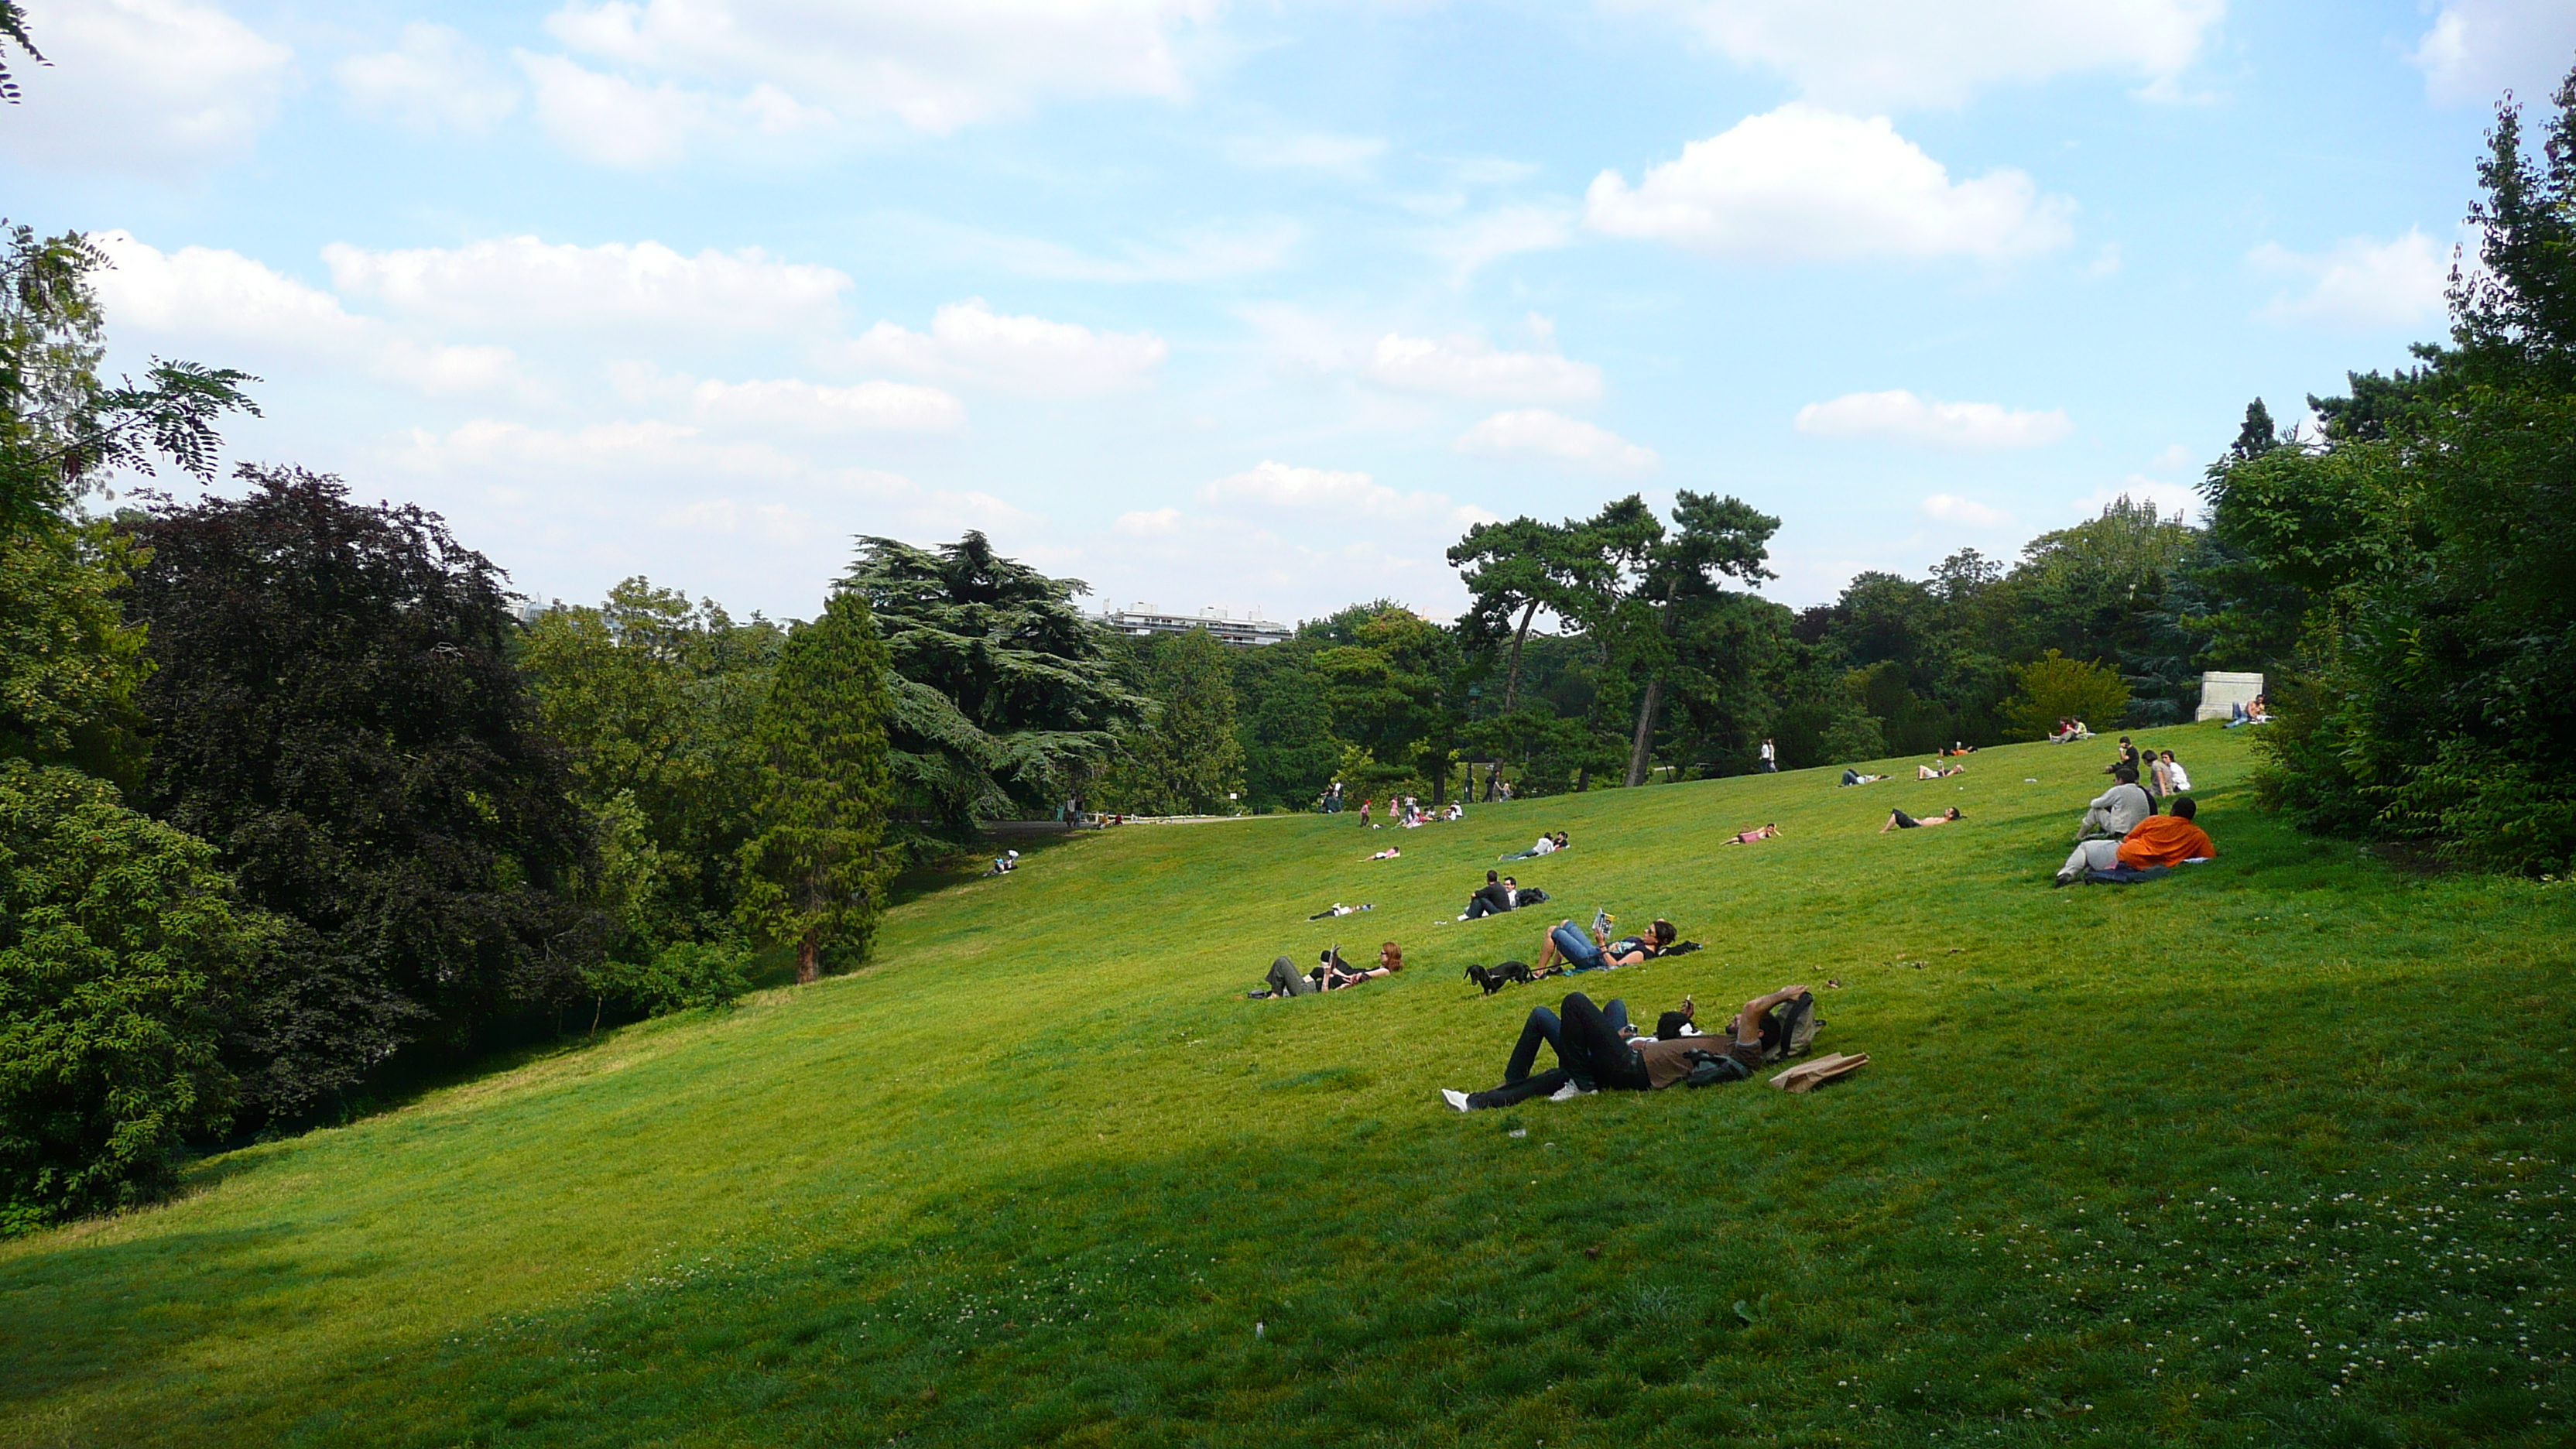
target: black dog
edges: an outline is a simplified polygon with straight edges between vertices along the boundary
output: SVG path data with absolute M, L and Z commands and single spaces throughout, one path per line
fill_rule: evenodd
M 1536 980 L 1528 964 L 1516 961 L 1505 961 L 1490 969 L 1479 965 L 1469 965 L 1465 971 L 1466 979 L 1479 985 L 1486 995 L 1493 994 L 1507 985 L 1517 983 L 1526 984 Z

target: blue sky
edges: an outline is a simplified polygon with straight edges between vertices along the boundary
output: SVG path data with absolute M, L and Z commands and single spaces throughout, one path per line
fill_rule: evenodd
M 972 526 L 1109 601 L 1302 617 L 1383 596 L 1444 616 L 1464 602 L 1441 551 L 1479 517 L 1582 514 L 1627 491 L 1721 490 L 1781 516 L 1773 597 L 1816 603 L 1864 567 L 1914 572 L 1962 545 L 2000 555 L 2128 490 L 2178 505 L 2256 394 L 2281 415 L 2442 329 L 2441 290 L 2497 94 L 2543 97 L 2576 59 L 2576 5 L 2500 1 L 2232 6 L 2221 0 L 1804 0 L 1245 4 L 1206 0 L 585 0 L 524 6 L 187 0 L 29 0 L 52 69 L 21 68 L 27 102 L 0 117 L 0 165 L 15 220 L 103 236 L 114 363 L 167 354 L 258 372 L 265 418 L 232 429 L 233 456 L 340 472 L 360 495 L 425 503 L 533 593 L 587 601 L 630 573 L 771 615 L 809 616 L 861 533 L 937 542 Z

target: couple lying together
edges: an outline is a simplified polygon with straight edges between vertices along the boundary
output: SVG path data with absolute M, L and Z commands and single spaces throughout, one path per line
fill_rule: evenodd
M 1655 1091 L 1689 1079 L 1699 1056 L 1729 1059 L 1742 1070 L 1727 1075 L 1737 1080 L 1787 1051 L 1797 1012 L 1812 1017 L 1813 999 L 1804 985 L 1792 985 L 1746 1002 L 1721 1038 L 1692 1034 L 1696 1006 L 1687 997 L 1679 1010 L 1663 1014 L 1655 1037 L 1641 1038 L 1629 1022 L 1624 1000 L 1597 1007 L 1583 992 L 1569 993 L 1557 1011 L 1534 1007 L 1527 1019 L 1499 1086 L 1475 1093 L 1443 1088 L 1443 1101 L 1460 1112 L 1513 1105 L 1542 1095 L 1560 1101 L 1598 1090 Z M 1552 1046 L 1560 1065 L 1551 1071 L 1532 1075 L 1540 1044 Z
M 1288 956 L 1275 957 L 1267 975 L 1265 988 L 1245 993 L 1249 999 L 1278 999 L 1343 989 L 1373 979 L 1395 974 L 1404 968 L 1399 944 L 1389 941 L 1382 944 L 1377 966 L 1364 969 L 1352 967 L 1341 956 L 1337 946 L 1322 952 L 1319 966 L 1301 975 Z

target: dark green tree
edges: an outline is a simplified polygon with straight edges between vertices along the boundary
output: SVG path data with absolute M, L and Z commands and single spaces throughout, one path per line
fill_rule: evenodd
M 142 800 L 154 815 L 210 842 L 247 900 L 294 923 L 239 991 L 228 1055 L 244 1076 L 247 1102 L 257 1115 L 296 1115 L 351 1087 L 408 1042 L 461 1051 L 508 1015 L 580 996 L 603 924 L 565 894 L 566 876 L 589 859 L 590 826 L 508 654 L 517 629 L 499 571 L 419 507 L 357 506 L 335 477 L 244 466 L 248 494 L 129 515 L 122 527 L 149 553 L 125 595 L 131 616 L 148 622 L 153 673 L 140 697 L 156 736 Z
M 840 970 L 863 959 L 874 930 L 890 865 L 882 848 L 892 781 L 886 731 L 891 708 L 887 651 L 862 596 L 846 588 L 832 594 L 822 615 L 790 632 L 753 734 L 759 755 L 758 830 L 740 850 L 744 882 L 738 916 L 756 939 L 795 949 L 799 983 L 811 983 L 827 966 Z
M 899 831 L 954 843 L 971 839 L 979 820 L 1019 812 L 1042 814 L 1084 786 L 1116 749 L 1117 732 L 1141 720 L 1146 702 L 1118 680 L 1103 631 L 1072 604 L 1085 587 L 1079 580 L 1052 578 L 995 552 L 983 534 L 972 531 L 957 543 L 929 551 L 880 536 L 861 538 L 859 558 L 842 583 L 866 602 L 886 640 L 894 675 L 888 732 Z
M 1244 790 L 1244 753 L 1238 734 L 1237 698 L 1226 646 L 1203 629 L 1194 629 L 1184 634 L 1137 641 L 1139 670 L 1133 688 L 1152 701 L 1146 723 L 1125 733 L 1120 754 L 1101 779 L 1100 793 L 1107 808 L 1142 814 L 1220 813 Z

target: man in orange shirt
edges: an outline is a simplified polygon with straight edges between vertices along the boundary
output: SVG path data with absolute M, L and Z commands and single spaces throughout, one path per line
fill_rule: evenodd
M 2208 835 L 2195 824 L 2196 804 L 2190 797 L 2176 797 L 2169 814 L 2144 817 L 2120 840 L 2092 840 L 2079 843 L 2055 878 L 2056 885 L 2068 885 L 2083 879 L 2087 870 L 2109 870 L 2116 866 L 2139 868 L 2175 865 L 2189 861 L 2214 859 L 2218 851 Z

